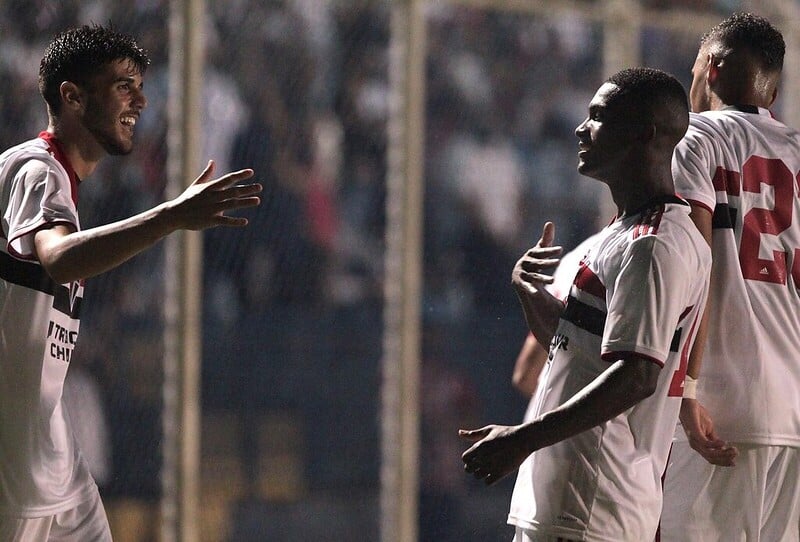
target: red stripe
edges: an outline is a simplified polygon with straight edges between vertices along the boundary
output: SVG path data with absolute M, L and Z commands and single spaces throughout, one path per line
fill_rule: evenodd
M 606 293 L 606 289 L 600 280 L 586 264 L 581 264 L 578 272 L 574 281 L 574 285 L 580 290 L 600 299 L 605 300 Z
M 69 177 L 71 188 L 71 196 L 74 204 L 78 206 L 78 186 L 80 181 L 71 163 L 66 155 L 60 142 L 55 135 L 46 131 L 39 133 L 39 137 L 48 143 L 49 149 L 52 154 L 55 158 L 65 169 Z
M 715 191 L 721 192 L 725 192 L 733 196 L 739 196 L 740 192 L 740 174 L 737 172 L 727 170 L 721 167 L 717 167 L 712 181 Z
M 648 210 L 641 215 L 640 221 L 634 229 L 633 234 L 633 240 L 643 235 L 656 234 L 660 225 L 663 214 L 665 210 L 665 206 L 663 204 Z

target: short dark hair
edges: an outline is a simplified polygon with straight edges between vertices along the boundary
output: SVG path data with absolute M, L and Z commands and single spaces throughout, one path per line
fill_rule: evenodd
M 110 25 L 106 27 L 94 24 L 70 29 L 60 33 L 50 42 L 40 63 L 39 76 L 39 89 L 42 96 L 54 114 L 59 114 L 61 106 L 59 86 L 67 80 L 84 86 L 91 77 L 99 73 L 109 63 L 123 59 L 129 59 L 140 72 L 144 73 L 149 63 L 148 55 L 131 36 L 118 32 Z
M 785 44 L 782 34 L 767 19 L 751 13 L 737 12 L 715 26 L 701 37 L 701 47 L 709 45 L 717 45 L 726 50 L 740 50 L 745 51 L 757 59 L 763 69 L 780 72 L 782 70 L 785 51 Z
M 682 84 L 672 75 L 662 70 L 645 67 L 635 67 L 622 70 L 609 77 L 606 82 L 614 85 L 618 88 L 610 95 L 611 105 L 619 105 L 632 116 L 635 116 L 646 122 L 653 122 L 669 135 L 670 144 L 676 144 L 685 133 L 689 119 L 689 105 L 686 92 Z
M 619 89 L 613 93 L 613 100 L 619 98 L 633 101 L 627 105 L 637 106 L 643 110 L 654 110 L 656 106 L 668 102 L 673 105 L 684 106 L 687 110 L 688 116 L 688 101 L 685 89 L 682 85 L 673 75 L 658 69 L 643 67 L 635 67 L 622 70 L 609 77 L 606 82 L 616 85 Z

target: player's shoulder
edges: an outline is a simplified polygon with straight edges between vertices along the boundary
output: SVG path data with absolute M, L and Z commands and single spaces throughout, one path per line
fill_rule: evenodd
M 47 143 L 40 138 L 35 138 L 23 142 L 9 148 L 0 154 L 0 164 L 8 164 L 31 161 L 51 164 L 57 161 L 51 152 Z
M 8 149 L 0 155 L 0 170 L 5 178 L 10 174 L 26 173 L 26 175 L 37 176 L 45 175 L 54 170 L 62 171 L 63 167 L 51 151 L 47 142 L 39 138 L 35 138 L 24 142 Z
M 632 223 L 628 233 L 631 243 L 667 246 L 707 245 L 694 224 L 690 217 L 691 207 L 689 203 L 678 196 L 670 196 L 643 209 Z

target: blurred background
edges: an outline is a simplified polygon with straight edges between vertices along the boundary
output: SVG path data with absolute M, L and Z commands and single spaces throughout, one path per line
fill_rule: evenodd
M 199 533 L 202 541 L 360 541 L 381 539 L 381 497 L 386 449 L 403 443 L 382 442 L 387 405 L 382 406 L 386 272 L 387 253 L 388 129 L 391 111 L 392 0 L 209 0 L 202 34 L 206 53 L 199 110 L 203 158 L 217 161 L 217 173 L 252 166 L 265 191 L 247 229 L 209 231 L 203 235 L 200 497 Z M 512 367 L 527 330 L 510 283 L 511 268 L 523 251 L 537 242 L 545 220 L 556 222 L 556 241 L 568 250 L 614 217 L 603 185 L 577 175 L 575 127 L 583 120 L 591 96 L 620 58 L 670 71 L 688 86 L 701 33 L 736 9 L 749 9 L 770 17 L 788 38 L 787 63 L 797 58 L 798 1 L 657 1 L 417 0 L 425 21 L 423 157 L 424 203 L 415 211 L 422 225 L 418 404 L 418 541 L 427 542 L 510 540 L 512 530 L 504 524 L 514 476 L 488 489 L 463 474 L 457 428 L 520 422 L 528 400 L 511 387 Z M 164 248 L 162 244 L 114 271 L 87 282 L 81 337 L 70 368 L 66 398 L 77 420 L 118 542 L 161 541 L 159 521 L 164 484 Z M 167 175 L 170 2 L 163 0 L 1 0 L 0 7 L 0 148 L 31 138 L 46 127 L 45 107 L 37 91 L 38 63 L 47 42 L 58 31 L 77 24 L 110 22 L 136 37 L 153 59 L 144 83 L 150 105 L 135 128 L 137 141 L 132 155 L 108 158 L 80 188 L 81 221 L 86 228 L 129 216 L 164 200 Z M 624 23 L 634 29 L 633 50 L 616 51 L 606 38 Z M 787 100 L 786 87 L 775 111 L 780 117 Z

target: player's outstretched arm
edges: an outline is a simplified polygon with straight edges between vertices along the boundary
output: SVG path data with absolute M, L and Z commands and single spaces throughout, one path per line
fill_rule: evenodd
M 199 230 L 216 226 L 245 226 L 247 222 L 246 218 L 227 216 L 225 212 L 259 205 L 262 187 L 258 184 L 236 185 L 252 176 L 254 172 L 248 168 L 213 179 L 214 165 L 212 160 L 199 177 L 178 197 L 127 219 L 82 231 L 75 231 L 72 226 L 61 224 L 38 231 L 35 235 L 36 256 L 49 275 L 60 284 L 90 277 L 112 269 L 151 246 L 169 234 L 180 229 Z
M 536 246 L 528 250 L 517 262 L 512 273 L 512 284 L 520 301 L 526 321 L 530 330 L 538 342 L 543 345 L 549 345 L 558 323 L 559 318 L 564 307 L 563 303 L 546 290 L 546 286 L 554 281 L 552 276 L 542 273 L 555 269 L 558 265 L 563 249 L 559 246 L 552 246 L 555 233 L 555 227 L 551 221 L 544 224 L 542 235 Z
M 651 361 L 632 356 L 617 361 L 583 389 L 563 404 L 532 422 L 515 426 L 490 425 L 476 430 L 459 430 L 460 436 L 476 443 L 462 454 L 465 470 L 488 484 L 493 484 L 518 468 L 528 455 L 537 450 L 561 441 L 608 421 L 654 393 L 661 367 Z

